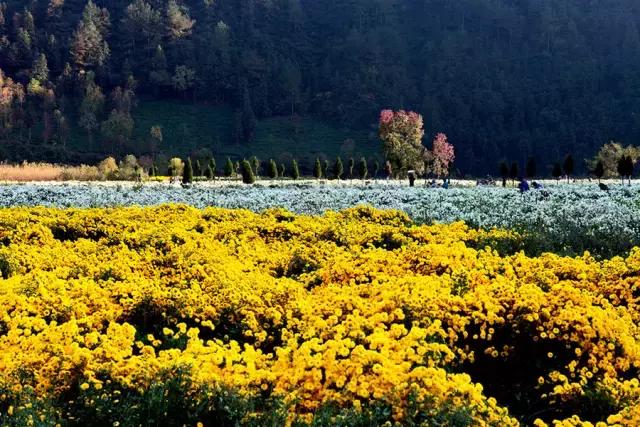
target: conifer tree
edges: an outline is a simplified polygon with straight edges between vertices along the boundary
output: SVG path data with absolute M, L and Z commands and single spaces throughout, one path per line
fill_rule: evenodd
M 186 163 L 185 164 L 183 174 L 182 183 L 185 184 L 191 184 L 193 181 L 193 170 L 191 160 L 192 159 L 188 158 Z

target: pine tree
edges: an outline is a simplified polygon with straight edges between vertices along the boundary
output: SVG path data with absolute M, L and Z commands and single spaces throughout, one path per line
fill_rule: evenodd
M 208 170 L 212 171 L 211 172 L 211 176 L 208 178 L 212 179 L 215 179 L 216 175 L 216 167 L 217 167 L 216 163 L 215 158 L 211 157 L 208 163 Z
M 509 177 L 511 178 L 512 182 L 515 181 L 516 178 L 518 178 L 519 170 L 518 163 L 516 162 L 512 162 L 509 173 Z
M 313 174 L 314 178 L 318 179 L 322 178 L 322 166 L 319 158 L 316 158 L 314 166 L 314 170 Z
M 344 169 L 342 161 L 340 156 L 338 156 L 334 165 L 333 173 L 335 178 L 336 179 L 340 180 L 341 179 L 344 172 Z
M 249 161 L 245 160 L 243 160 L 240 165 L 240 170 L 242 177 L 242 179 L 243 183 L 247 184 L 251 184 L 255 183 L 256 179 L 253 168 Z
M 374 166 L 373 177 L 375 180 L 378 176 L 380 168 L 380 164 L 378 159 L 375 159 L 374 162 Z
M 214 172 L 210 164 L 207 164 L 206 168 L 203 175 L 208 180 L 212 180 L 214 177 Z
M 569 183 L 570 178 L 574 171 L 574 162 L 573 158 L 571 154 L 568 154 L 564 160 L 563 169 L 567 177 L 567 182 Z
M 188 158 L 186 163 L 185 164 L 183 174 L 182 183 L 185 184 L 191 184 L 193 181 L 193 170 L 191 160 L 192 159 Z
M 366 159 L 363 156 L 360 160 L 359 164 L 358 173 L 360 179 L 366 179 L 368 175 L 368 167 Z
M 259 159 L 255 156 L 252 156 L 250 160 L 250 164 L 253 170 L 254 175 L 257 177 L 259 177 L 260 171 L 260 163 Z
M 354 175 L 354 172 L 355 162 L 352 156 L 349 160 L 348 164 L 349 170 L 349 179 L 353 179 Z
M 228 156 L 225 164 L 224 171 L 225 177 L 232 177 L 234 173 L 234 165 L 230 158 Z
M 201 163 L 199 159 L 196 159 L 195 166 L 195 171 L 198 176 L 204 176 L 204 175 Z
M 280 177 L 284 178 L 286 173 L 286 167 L 284 163 L 281 163 L 279 167 L 279 177 Z
M 595 169 L 594 167 L 593 174 L 598 178 L 598 182 L 600 182 L 605 173 L 604 163 L 600 160 L 596 163 Z
M 329 179 L 329 161 L 325 159 L 323 163 L 322 170 L 322 175 L 325 179 Z
M 297 180 L 300 176 L 300 174 L 298 164 L 296 160 L 294 159 L 293 158 L 292 164 L 292 168 L 291 177 L 295 180 Z
M 508 162 L 502 161 L 499 166 L 500 171 L 500 175 L 502 179 L 502 186 L 506 188 L 506 183 L 507 179 L 509 176 L 509 167 L 507 163 Z
M 276 162 L 272 159 L 270 159 L 269 162 L 268 172 L 268 176 L 270 179 L 274 179 L 278 178 L 278 170 Z

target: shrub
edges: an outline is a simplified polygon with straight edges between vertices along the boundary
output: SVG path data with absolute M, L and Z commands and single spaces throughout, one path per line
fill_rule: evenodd
M 362 157 L 359 163 L 359 165 L 358 174 L 361 179 L 366 179 L 368 175 L 368 168 L 366 158 Z
M 193 171 L 192 167 L 191 160 L 192 159 L 188 158 L 186 164 L 185 164 L 183 173 L 182 182 L 184 184 L 191 184 L 193 181 Z
M 272 159 L 270 159 L 268 169 L 268 177 L 271 179 L 276 179 L 278 176 L 278 168 L 276 162 Z
M 296 160 L 294 159 L 292 162 L 292 168 L 291 177 L 295 180 L 297 180 L 300 176 L 300 174 L 298 164 Z
M 338 156 L 334 165 L 334 169 L 333 172 L 335 179 L 341 179 L 344 172 L 344 169 L 342 161 L 340 156 Z
M 232 177 L 234 174 L 234 165 L 230 158 L 228 156 L 225 164 L 224 171 L 225 177 Z
M 314 178 L 319 179 L 322 177 L 322 166 L 319 158 L 316 158 L 314 166 L 314 173 L 313 171 Z
M 169 167 L 169 171 L 170 171 L 169 175 L 173 177 L 180 176 L 184 173 L 183 172 L 185 165 L 183 161 L 179 158 L 173 158 L 170 160 Z
M 283 178 L 285 177 L 286 169 L 286 167 L 284 163 L 282 164 L 280 164 L 279 171 L 279 176 Z
M 242 177 L 242 179 L 243 183 L 247 184 L 251 184 L 255 183 L 256 179 L 253 169 L 251 165 L 248 160 L 243 160 L 241 163 L 240 170 Z
M 98 171 L 100 175 L 101 179 L 108 180 L 115 179 L 118 168 L 116 161 L 113 157 L 108 157 L 101 161 L 98 165 Z

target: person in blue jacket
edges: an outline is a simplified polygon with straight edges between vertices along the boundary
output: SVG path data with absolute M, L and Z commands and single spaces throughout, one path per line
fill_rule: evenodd
M 520 193 L 524 193 L 530 190 L 529 185 L 527 181 L 522 176 L 518 185 L 520 192 Z

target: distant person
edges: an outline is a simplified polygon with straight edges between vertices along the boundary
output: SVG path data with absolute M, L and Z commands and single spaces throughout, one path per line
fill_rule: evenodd
M 444 179 L 443 180 L 442 188 L 447 189 L 449 188 L 449 179 L 446 178 Z
M 413 170 L 409 170 L 408 173 L 409 183 L 410 187 L 414 187 L 416 178 L 416 175 L 414 171 Z
M 520 193 L 524 193 L 529 191 L 529 185 L 525 178 L 520 178 L 520 180 L 518 186 Z

